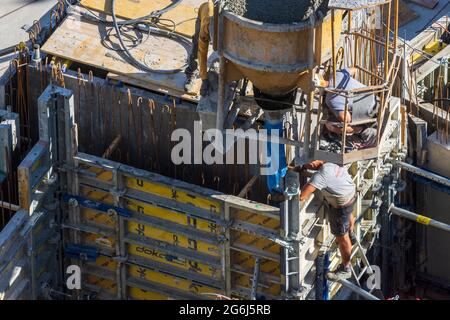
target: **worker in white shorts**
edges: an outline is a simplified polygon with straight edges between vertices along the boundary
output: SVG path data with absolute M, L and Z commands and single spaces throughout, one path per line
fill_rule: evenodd
M 342 262 L 334 272 L 330 272 L 326 275 L 329 280 L 336 281 L 351 278 L 350 260 L 352 245 L 356 240 L 353 231 L 355 220 L 352 214 L 356 197 L 356 187 L 351 177 L 348 173 L 345 167 L 331 163 L 317 160 L 304 165 L 302 169 L 318 170 L 303 188 L 300 197 L 301 202 L 306 200 L 317 190 L 321 191 L 328 207 L 327 211 L 331 229 L 331 233 L 335 236 L 338 243 L 342 259 Z

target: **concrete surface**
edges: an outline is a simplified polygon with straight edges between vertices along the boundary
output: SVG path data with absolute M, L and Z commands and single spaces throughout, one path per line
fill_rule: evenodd
M 421 30 L 429 26 L 432 21 L 437 20 L 445 15 L 450 13 L 450 0 L 440 0 L 437 6 L 433 9 L 429 9 L 419 5 L 407 2 L 408 7 L 415 11 L 419 16 L 418 18 L 410 22 L 399 28 L 399 36 L 407 40 L 411 40 L 419 34 Z M 437 13 L 437 16 L 433 19 L 433 18 Z
M 427 240 L 427 260 L 423 267 L 425 272 L 433 276 L 441 278 L 450 281 L 450 259 L 442 257 L 448 257 L 450 250 L 450 233 L 432 228 L 427 228 L 426 234 Z M 427 168 L 436 173 L 446 177 L 450 177 L 450 143 L 437 139 L 436 132 L 428 137 L 427 142 Z M 425 201 L 424 206 L 428 212 L 420 213 L 442 222 L 450 224 L 450 195 L 446 193 L 427 186 L 425 190 Z
M 16 45 L 22 41 L 25 41 L 29 39 L 28 33 L 22 28 L 27 26 L 30 27 L 34 20 L 41 20 L 41 25 L 44 26 L 49 24 L 49 18 L 47 12 L 49 12 L 57 2 L 57 0 L 0 0 L 0 24 L 2 27 L 0 39 L 0 50 L 12 46 Z

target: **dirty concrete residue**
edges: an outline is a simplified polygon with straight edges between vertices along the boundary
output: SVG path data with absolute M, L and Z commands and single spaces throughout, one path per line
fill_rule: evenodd
M 231 12 L 249 19 L 269 23 L 281 24 L 284 23 L 291 23 L 303 21 L 309 18 L 312 13 L 319 11 L 326 12 L 328 5 L 328 0 L 226 0 L 227 7 Z

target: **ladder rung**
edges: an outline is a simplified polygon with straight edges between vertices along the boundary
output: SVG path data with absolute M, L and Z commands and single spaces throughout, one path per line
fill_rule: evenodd
M 296 275 L 300 273 L 298 272 L 290 272 L 285 275 L 287 276 Z
M 367 270 L 369 268 L 366 266 L 362 269 L 361 273 L 357 276 L 358 281 L 360 280 Z
M 291 257 L 287 258 L 287 262 L 288 261 L 299 259 L 299 257 Z

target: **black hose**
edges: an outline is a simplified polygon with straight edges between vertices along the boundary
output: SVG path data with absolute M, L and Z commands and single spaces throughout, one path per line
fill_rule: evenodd
M 91 14 L 82 14 L 87 18 L 103 24 L 111 25 L 112 24 L 117 34 L 121 50 L 127 57 L 130 63 L 137 68 L 147 72 L 150 72 L 162 74 L 172 74 L 184 71 L 187 66 L 187 62 L 183 67 L 170 70 L 160 70 L 151 68 L 134 58 L 134 57 L 124 43 L 122 33 L 119 27 L 134 25 L 140 30 L 147 31 L 160 36 L 166 37 L 170 39 L 175 39 L 186 47 L 191 45 L 190 41 L 184 37 L 171 31 L 167 31 L 158 27 L 154 21 L 154 26 L 149 25 L 149 20 L 158 21 L 161 15 L 173 9 L 180 4 L 183 0 L 178 0 L 172 3 L 163 9 L 152 12 L 149 14 L 140 18 L 118 21 L 115 12 L 115 0 L 111 0 L 111 8 L 112 22 L 101 18 L 80 3 L 79 4 Z M 66 2 L 71 8 L 71 3 Z
M 116 31 L 117 35 L 121 48 L 128 57 L 131 64 L 140 69 L 144 71 L 157 73 L 164 74 L 171 74 L 181 72 L 185 68 L 181 68 L 170 70 L 161 70 L 153 69 L 142 63 L 136 59 L 134 57 L 125 45 L 123 41 L 122 35 L 117 20 L 115 12 L 115 0 L 111 0 L 111 10 L 113 22 L 113 25 Z M 151 13 L 147 16 L 142 18 L 132 20 L 128 20 L 126 24 L 133 24 L 129 22 L 134 21 L 133 25 L 149 18 L 156 18 L 160 16 L 155 13 L 163 13 L 168 11 L 172 9 L 179 4 L 181 0 L 176 1 L 164 9 Z M 168 36 L 172 36 L 173 34 L 168 32 L 164 32 L 157 28 L 153 30 L 161 35 Z M 147 27 L 151 28 L 150 26 Z

